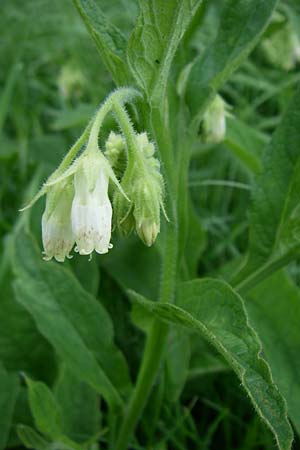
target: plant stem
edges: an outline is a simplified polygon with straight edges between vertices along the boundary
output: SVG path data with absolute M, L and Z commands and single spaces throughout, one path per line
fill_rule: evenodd
M 150 393 L 163 358 L 168 332 L 168 325 L 158 320 L 155 320 L 147 338 L 143 358 L 138 376 L 137 382 L 122 425 L 119 434 L 115 450 L 126 450 L 128 443 L 146 403 Z M 165 258 L 163 268 L 160 302 L 167 302 L 172 301 L 176 278 L 174 272 L 176 269 L 174 263 L 174 258 L 177 251 L 177 246 L 173 239 L 177 239 L 176 234 L 176 230 L 171 224 L 170 226 L 173 230 L 168 230 L 165 251 Z
M 117 441 L 115 450 L 126 450 L 130 439 L 143 410 L 149 396 L 156 377 L 162 362 L 168 335 L 168 325 L 158 320 L 155 320 L 148 335 L 141 365 L 138 376 L 136 385 L 123 421 Z M 168 191 L 168 196 L 170 211 L 172 215 L 170 224 L 167 227 L 165 238 L 165 246 L 163 256 L 162 273 L 159 302 L 172 302 L 174 298 L 177 268 L 178 236 L 176 207 L 174 191 L 173 189 L 174 185 L 170 153 L 171 150 L 164 134 L 159 131 L 165 129 L 161 126 L 160 117 L 156 116 L 157 121 L 154 126 L 154 130 L 159 130 L 156 136 L 159 147 L 161 151 L 161 155 L 165 154 L 165 160 L 163 160 L 167 167 L 166 180 Z
M 235 286 L 235 288 L 239 293 L 244 294 L 253 288 L 262 281 L 276 271 L 285 266 L 290 262 L 294 260 L 296 257 L 300 255 L 300 245 L 297 246 L 290 250 L 289 250 L 284 254 L 278 258 L 265 264 L 256 271 L 252 273 L 247 277 Z

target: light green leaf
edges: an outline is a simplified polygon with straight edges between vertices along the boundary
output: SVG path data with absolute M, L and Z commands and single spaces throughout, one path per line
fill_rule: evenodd
M 128 75 L 127 67 L 124 60 L 124 50 L 126 47 L 126 40 L 118 28 L 111 23 L 109 21 L 101 9 L 100 3 L 95 0 L 73 0 L 75 5 L 87 28 L 95 42 L 97 47 L 104 62 L 111 74 L 113 79 L 119 85 L 128 84 Z
M 262 283 L 251 291 L 250 298 L 246 303 L 246 307 L 250 317 L 251 322 L 259 334 L 263 344 L 264 353 L 271 367 L 274 380 L 287 401 L 288 411 L 296 429 L 300 435 L 300 360 L 299 356 L 300 340 L 300 294 L 299 290 L 284 271 L 275 274 L 267 280 Z
M 140 3 L 140 14 L 138 18 L 136 26 L 130 38 L 128 46 L 128 62 L 132 73 L 137 83 L 144 92 L 151 98 L 159 103 L 164 95 L 172 62 L 180 41 L 191 20 L 196 12 L 201 3 L 201 0 L 142 0 Z
M 59 439 L 62 435 L 62 419 L 61 412 L 55 399 L 51 391 L 46 384 L 38 381 L 34 381 L 27 377 L 26 376 L 26 381 L 28 389 L 29 403 L 36 427 L 42 433 L 52 439 Z
M 234 281 L 238 283 L 254 272 L 275 256 L 292 247 L 300 241 L 297 232 L 299 213 L 297 208 L 299 204 L 300 182 L 299 172 L 300 168 L 300 90 L 298 89 L 285 114 L 281 123 L 275 132 L 271 141 L 265 151 L 263 159 L 263 168 L 254 188 L 250 213 L 250 224 L 248 258 L 244 266 L 236 277 Z
M 270 0 L 266 2 L 259 0 L 231 0 L 227 1 L 221 17 L 218 33 L 214 41 L 195 61 L 189 75 L 186 93 L 186 99 L 196 123 L 198 122 L 198 115 L 201 115 L 210 100 L 221 86 L 239 66 L 254 47 L 258 41 L 261 34 L 264 30 L 278 1 L 279 0 Z
M 19 388 L 19 382 L 17 374 L 7 372 L 0 363 L 0 425 L 0 450 L 5 449 L 11 426 L 11 422 Z
M 26 448 L 37 450 L 50 450 L 51 446 L 51 443 L 49 442 L 36 432 L 35 430 L 28 426 L 24 425 L 18 425 L 17 428 L 17 432 L 20 439 Z
M 272 379 L 269 367 L 261 354 L 262 348 L 258 337 L 248 321 L 242 300 L 227 284 L 221 281 L 207 279 L 187 282 L 180 285 L 178 292 L 178 306 L 167 304 L 146 301 L 141 296 L 136 295 L 137 301 L 144 306 L 147 311 L 155 315 L 160 319 L 172 324 L 183 326 L 189 330 L 198 332 L 203 336 L 220 352 L 237 375 L 251 400 L 258 414 L 273 433 L 279 449 L 284 450 L 290 450 L 293 437 L 293 433 L 287 418 L 286 405 Z
M 110 318 L 100 303 L 84 290 L 72 274 L 60 265 L 42 261 L 41 256 L 30 237 L 24 233 L 20 233 L 16 239 L 15 270 L 17 278 L 15 289 L 17 299 L 30 313 L 33 317 L 39 330 L 53 346 L 61 358 L 72 371 L 82 380 L 87 382 L 102 395 L 111 406 L 122 405 L 121 394 L 127 393 L 130 385 L 127 367 L 124 359 L 113 343 L 113 331 Z

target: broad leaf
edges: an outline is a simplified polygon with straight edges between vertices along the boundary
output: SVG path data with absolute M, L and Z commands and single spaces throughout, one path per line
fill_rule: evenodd
M 77 9 L 83 20 L 87 28 L 95 42 L 98 49 L 104 62 L 111 74 L 115 82 L 120 85 L 128 83 L 127 71 L 127 67 L 124 60 L 124 50 L 126 47 L 126 42 L 125 38 L 117 27 L 110 23 L 101 8 L 100 3 L 95 0 L 73 0 Z
M 191 110 L 192 116 L 196 116 L 196 123 L 198 114 L 202 113 L 209 100 L 242 62 L 257 43 L 261 34 L 267 25 L 269 20 L 278 0 L 271 0 L 267 1 L 257 0 L 229 0 L 223 10 L 218 32 L 215 40 L 195 61 L 189 75 L 186 93 L 187 102 Z
M 19 388 L 19 383 L 18 376 L 15 374 L 7 372 L 0 363 L 0 387 L 1 385 L 0 394 L 0 450 L 5 449 L 11 426 L 12 418 L 16 400 Z
M 286 405 L 272 379 L 269 367 L 261 355 L 262 347 L 256 334 L 249 324 L 242 300 L 228 285 L 220 281 L 207 279 L 205 280 L 197 280 L 184 283 L 179 287 L 178 298 L 178 306 L 146 301 L 140 296 L 136 296 L 138 302 L 144 306 L 147 311 L 154 314 L 159 318 L 172 324 L 184 326 L 189 330 L 198 332 L 208 340 L 224 357 L 240 379 L 241 383 L 252 402 L 257 412 L 274 434 L 279 450 L 290 450 L 293 438 L 293 434 L 287 418 Z
M 265 151 L 263 159 L 263 169 L 261 174 L 258 178 L 253 193 L 252 204 L 250 212 L 249 254 L 245 265 L 234 281 L 238 283 L 260 267 L 276 254 L 298 242 L 297 232 L 299 215 L 298 207 L 299 203 L 300 183 L 299 171 L 300 167 L 300 90 L 298 89 L 285 114 L 281 123 L 275 132 L 271 141 Z
M 64 434 L 76 442 L 83 443 L 91 439 L 91 437 L 96 437 L 100 430 L 100 407 L 99 409 L 100 400 L 99 395 L 88 385 L 77 378 L 72 371 L 63 366 L 60 371 L 60 375 L 54 389 L 54 393 L 56 400 L 60 407 L 62 422 L 62 427 Z
M 263 282 L 251 291 L 250 299 L 245 305 L 250 316 L 251 322 L 259 334 L 263 344 L 264 353 L 271 367 L 274 380 L 287 401 L 288 411 L 296 429 L 300 435 L 300 361 L 299 357 L 300 339 L 300 294 L 299 290 L 290 279 L 287 274 L 283 272 L 279 272 Z
M 138 85 L 144 90 L 148 97 L 153 99 L 159 103 L 164 95 L 172 62 L 180 41 L 183 36 L 186 29 L 201 3 L 201 0 L 142 0 L 140 4 L 140 14 L 135 28 L 131 36 L 128 46 L 128 62 L 132 73 Z
M 15 288 L 17 299 L 30 313 L 33 317 L 39 330 L 53 346 L 61 358 L 80 379 L 86 381 L 104 397 L 108 403 L 115 406 L 122 404 L 120 393 L 127 392 L 130 384 L 127 367 L 124 359 L 113 343 L 113 330 L 109 316 L 99 302 L 84 290 L 72 274 L 61 266 L 54 263 L 46 263 L 42 261 L 40 253 L 29 236 L 23 233 L 16 238 L 16 279 Z

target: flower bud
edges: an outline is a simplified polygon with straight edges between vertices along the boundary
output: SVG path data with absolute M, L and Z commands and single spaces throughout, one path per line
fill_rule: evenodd
M 163 207 L 163 179 L 160 173 L 160 166 L 159 162 L 154 156 L 155 148 L 153 144 L 149 141 L 146 133 L 140 133 L 136 138 L 138 149 L 140 153 L 140 157 L 134 159 L 133 163 L 128 165 L 121 183 L 123 188 L 127 193 L 132 203 L 125 202 L 118 192 L 114 196 L 114 208 L 117 225 L 122 234 L 128 234 L 135 228 L 138 235 L 147 246 L 151 246 L 155 241 L 160 229 L 160 208 Z
M 121 134 L 118 134 L 112 131 L 111 131 L 108 138 L 105 143 L 105 149 L 106 147 L 105 155 L 111 165 L 115 169 L 119 169 L 119 167 L 124 170 L 126 165 L 125 144 L 124 140 Z
M 225 101 L 223 100 L 221 96 L 217 95 L 204 114 L 202 126 L 203 126 L 204 138 L 206 142 L 211 143 L 217 143 L 221 142 L 224 138 L 226 133 L 226 116 L 227 114 Z
M 297 35 L 288 22 L 278 30 L 262 41 L 262 47 L 265 54 L 269 62 L 275 66 L 282 69 L 287 71 L 295 68 L 296 64 L 300 61 L 300 43 L 299 39 Z M 275 23 L 283 20 L 280 16 L 274 19 Z
M 44 260 L 50 260 L 54 257 L 57 261 L 61 262 L 65 261 L 65 257 L 69 257 L 69 254 L 73 247 L 75 240 L 71 224 L 71 208 L 74 192 L 72 183 L 62 182 L 52 187 L 47 194 L 46 203 L 46 207 L 42 217 L 42 238 L 44 250 Z

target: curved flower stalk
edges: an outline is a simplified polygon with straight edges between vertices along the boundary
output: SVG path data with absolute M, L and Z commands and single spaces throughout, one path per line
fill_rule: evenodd
M 73 247 L 81 255 L 91 255 L 94 250 L 100 254 L 106 253 L 112 248 L 111 239 L 113 210 L 109 196 L 109 183 L 111 180 L 117 188 L 114 202 L 116 219 L 123 231 L 127 226 L 127 234 L 135 227 L 137 233 L 144 243 L 149 246 L 153 244 L 160 230 L 160 210 L 163 206 L 163 179 L 160 173 L 159 162 L 154 156 L 154 145 L 149 141 L 146 133 L 136 134 L 123 107 L 123 102 L 131 100 L 137 92 L 129 88 L 123 88 L 112 93 L 103 104 L 80 138 L 69 151 L 58 168 L 51 175 L 38 193 L 25 209 L 31 206 L 43 195 L 47 195 L 45 211 L 42 218 L 42 232 L 45 260 L 55 259 L 60 262 L 68 258 Z M 99 134 L 103 120 L 110 111 L 114 112 L 122 128 L 123 135 L 111 132 L 105 146 L 105 156 L 98 146 Z M 124 115 L 128 126 L 122 127 Z M 82 153 L 77 156 L 86 141 L 86 146 Z M 122 181 L 118 180 L 116 173 Z

